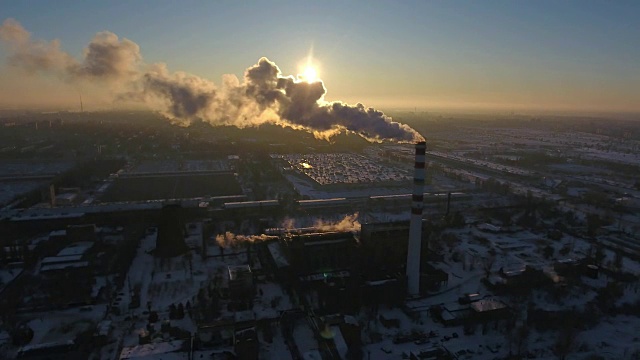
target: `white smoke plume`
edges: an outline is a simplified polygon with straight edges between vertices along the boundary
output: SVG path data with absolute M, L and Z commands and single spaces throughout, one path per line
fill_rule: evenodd
M 333 231 L 346 232 L 360 232 L 361 228 L 361 224 L 358 220 L 360 214 L 356 212 L 355 214 L 345 216 L 342 220 L 335 222 L 326 222 L 321 220 L 317 220 L 314 224 L 314 227 L 322 231 L 327 232 Z
M 284 219 L 281 224 L 281 227 L 287 230 L 290 230 L 295 228 L 296 227 L 296 223 L 295 219 L 287 217 L 287 218 Z
M 31 34 L 13 19 L 6 19 L 0 28 L 0 37 L 10 50 L 9 63 L 32 73 L 53 73 L 70 82 L 101 82 L 119 85 L 114 99 L 141 102 L 162 113 L 176 122 L 187 125 L 195 121 L 204 121 L 214 125 L 232 125 L 240 128 L 270 123 L 307 131 L 319 138 L 328 139 L 337 134 L 344 132 L 354 133 L 370 141 L 413 142 L 423 140 L 422 136 L 409 126 L 394 121 L 380 111 L 360 104 L 350 105 L 340 102 L 328 102 L 324 100 L 326 89 L 322 81 L 307 82 L 295 77 L 283 75 L 277 65 L 264 57 L 245 71 L 242 81 L 233 75 L 225 75 L 222 84 L 217 86 L 209 80 L 182 72 L 170 72 L 164 64 L 145 64 L 136 43 L 107 31 L 96 34 L 85 49 L 82 62 L 61 50 L 59 40 L 49 42 L 31 39 Z
M 342 219 L 337 221 L 332 221 L 316 220 L 313 226 L 308 228 L 295 228 L 295 219 L 289 218 L 285 219 L 282 224 L 282 229 L 294 231 L 297 230 L 303 230 L 306 232 L 360 232 L 361 228 L 360 222 L 358 221 L 359 213 L 356 213 L 346 216 Z M 223 234 L 218 234 L 215 239 L 218 246 L 225 248 L 237 248 L 244 244 L 255 242 L 278 239 L 280 236 L 262 234 L 258 235 L 238 235 L 228 231 Z M 287 231 L 283 231 L 280 235 L 284 234 Z
M 361 229 L 361 224 L 359 221 L 359 213 L 356 213 L 348 215 L 339 220 L 328 221 L 321 219 L 315 219 L 312 226 L 304 227 L 297 226 L 296 219 L 290 218 L 286 218 L 281 222 L 280 229 L 283 229 L 282 233 L 290 232 L 293 233 L 326 232 L 359 232 Z M 308 226 L 309 222 L 302 221 Z
M 96 34 L 85 50 L 83 60 L 80 62 L 67 53 L 60 49 L 60 43 L 57 39 L 50 42 L 31 39 L 31 34 L 16 21 L 12 19 L 6 19 L 0 28 L 0 37 L 9 47 L 11 54 L 8 60 L 10 64 L 22 68 L 30 73 L 49 72 L 56 74 L 68 81 L 97 80 L 108 82 L 119 81 L 130 82 L 137 76 L 142 57 L 137 44 L 127 39 L 119 39 L 117 35 L 110 32 L 101 32 Z
M 263 234 L 259 235 L 237 235 L 228 231 L 223 234 L 218 234 L 215 240 L 218 246 L 225 248 L 236 248 L 244 244 L 269 240 L 278 239 L 278 236 L 271 236 Z

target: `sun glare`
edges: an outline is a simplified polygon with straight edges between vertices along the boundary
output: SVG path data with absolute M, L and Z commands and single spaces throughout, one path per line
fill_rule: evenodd
M 318 76 L 318 64 L 315 60 L 313 56 L 313 48 L 311 48 L 305 60 L 298 64 L 298 80 L 303 81 L 308 83 L 312 83 L 316 82 L 320 80 Z
M 303 72 L 303 80 L 309 83 L 315 82 L 317 79 L 317 72 L 315 68 L 311 66 L 306 66 Z

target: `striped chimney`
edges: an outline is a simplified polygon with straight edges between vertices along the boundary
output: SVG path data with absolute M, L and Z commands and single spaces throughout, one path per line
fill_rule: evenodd
M 406 271 L 408 290 L 408 295 L 419 295 L 420 291 L 420 270 L 422 231 L 423 198 L 425 178 L 425 160 L 426 142 L 422 141 L 415 144 L 415 159 L 413 189 L 411 215 L 409 237 L 408 246 Z

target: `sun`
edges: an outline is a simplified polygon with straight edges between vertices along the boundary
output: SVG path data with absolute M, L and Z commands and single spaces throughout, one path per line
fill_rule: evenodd
M 311 47 L 306 58 L 302 62 L 298 63 L 298 73 L 297 77 L 298 81 L 309 83 L 314 83 L 320 81 L 319 76 L 319 63 L 314 59 L 313 52 L 313 47 Z
M 303 80 L 309 83 L 312 83 L 318 80 L 317 74 L 317 70 L 312 66 L 308 65 L 304 68 L 302 75 Z

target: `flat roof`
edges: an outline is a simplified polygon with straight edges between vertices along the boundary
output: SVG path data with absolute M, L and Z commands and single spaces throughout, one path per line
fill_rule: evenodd
M 50 342 L 37 344 L 31 344 L 23 346 L 19 351 L 22 352 L 32 351 L 33 350 L 44 349 L 61 346 L 73 346 L 74 344 L 75 343 L 71 340 L 67 340 L 69 341 Z
M 236 323 L 240 322 L 251 321 L 255 320 L 255 315 L 252 310 L 247 310 L 243 311 L 239 311 L 234 314 L 234 319 Z
M 10 218 L 11 221 L 19 221 L 42 220 L 51 219 L 68 218 L 78 218 L 84 216 L 85 214 L 81 212 L 66 213 L 64 212 L 58 214 L 36 213 L 26 213 L 15 215 Z
M 42 265 L 49 264 L 62 263 L 79 261 L 82 259 L 82 255 L 69 255 L 67 256 L 56 256 L 46 257 L 42 259 L 41 263 Z
M 231 280 L 235 280 L 240 276 L 251 276 L 252 270 L 251 272 L 251 267 L 248 265 L 235 265 L 231 266 L 232 265 L 228 266 L 229 279 Z
M 346 198 L 342 197 L 340 198 L 335 198 L 321 199 L 301 200 L 297 201 L 301 204 L 307 204 L 322 203 L 338 201 L 343 201 L 347 200 Z
M 346 237 L 341 239 L 327 240 L 307 241 L 304 244 L 304 246 L 312 246 L 325 245 L 341 243 L 346 242 L 350 240 L 350 239 Z
M 75 199 L 78 195 L 79 194 L 73 193 L 65 193 L 57 195 L 56 194 L 56 199 L 59 200 L 68 200 L 70 201 Z
M 323 280 L 330 277 L 333 278 L 343 278 L 350 277 L 350 272 L 346 270 L 340 270 L 336 271 L 332 271 L 323 273 L 309 274 L 311 275 L 302 276 L 299 278 L 303 281 L 318 281 Z
M 40 270 L 42 272 L 61 270 L 71 268 L 81 268 L 88 267 L 89 263 L 88 261 L 79 261 L 77 262 L 68 263 L 54 264 L 50 264 L 42 266 Z
M 288 267 L 290 265 L 288 261 L 282 252 L 282 248 L 279 242 L 272 242 L 268 244 L 267 243 L 267 247 L 275 263 L 278 268 Z
M 82 255 L 92 248 L 94 244 L 93 242 L 77 242 L 69 245 L 61 250 L 56 256 L 65 256 Z
M 174 341 L 156 343 L 140 345 L 128 347 L 124 347 L 121 352 L 119 358 L 120 360 L 127 359 L 144 358 L 146 357 L 151 358 L 158 355 L 165 354 L 173 352 L 180 350 L 184 342 L 183 340 L 172 340 Z
M 505 309 L 509 307 L 507 305 L 499 301 L 491 299 L 482 299 L 475 302 L 471 303 L 470 308 L 477 312 L 484 312 Z
M 260 201 L 256 201 L 236 202 L 226 202 L 224 203 L 224 207 L 228 209 L 238 208 L 253 207 L 271 206 L 275 206 L 279 205 L 279 201 L 277 200 L 264 200 Z

